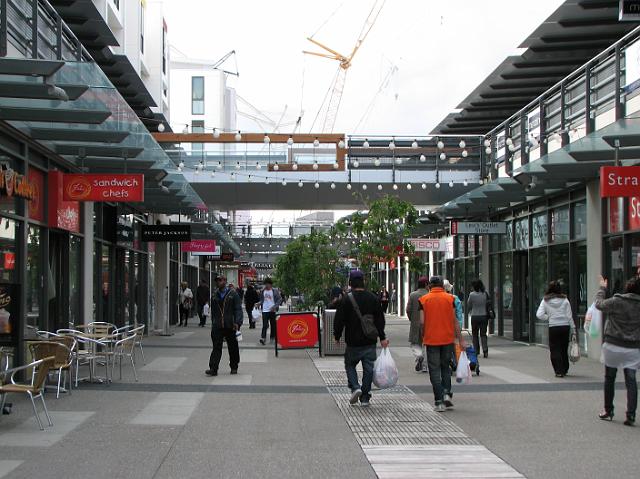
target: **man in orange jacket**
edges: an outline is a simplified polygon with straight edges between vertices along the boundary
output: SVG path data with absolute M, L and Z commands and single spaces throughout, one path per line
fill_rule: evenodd
M 460 332 L 460 328 L 455 315 L 455 298 L 444 290 L 442 277 L 434 276 L 429 279 L 429 293 L 420 298 L 420 307 L 423 312 L 423 320 L 424 328 L 423 343 L 426 347 L 429 374 L 435 398 L 435 410 L 442 413 L 448 408 L 453 407 L 451 389 L 451 372 L 449 364 L 454 352 L 454 344 L 457 337 L 460 342 L 460 346 L 464 346 Z

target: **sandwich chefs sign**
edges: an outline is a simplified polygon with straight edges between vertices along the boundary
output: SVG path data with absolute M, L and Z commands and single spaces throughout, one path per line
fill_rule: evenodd
M 144 200 L 144 175 L 140 174 L 64 174 L 63 181 L 63 200 L 68 201 L 120 202 L 139 202 Z
M 600 170 L 600 194 L 602 198 L 611 197 L 633 197 L 640 196 L 640 166 L 614 167 L 602 167 Z

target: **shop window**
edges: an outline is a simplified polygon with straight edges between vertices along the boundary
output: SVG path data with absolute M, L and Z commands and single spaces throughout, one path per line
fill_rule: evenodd
M 576 280 L 578 288 L 577 301 L 577 314 L 583 316 L 586 314 L 589 301 L 587 294 L 587 247 L 585 243 L 579 243 L 576 247 Z
M 500 235 L 501 243 L 501 251 L 509 251 L 513 249 L 513 222 L 507 222 L 507 230 L 506 228 L 507 233 L 504 235 Z
M 581 239 L 586 238 L 587 232 L 587 211 L 586 202 L 582 201 L 573 204 L 573 239 Z
M 15 242 L 18 223 L 11 219 L 0 217 L 0 281 L 12 283 L 17 281 L 18 277 L 16 271 L 17 265 L 16 246 Z
M 75 324 L 81 324 L 82 322 L 80 295 L 81 287 L 81 272 L 82 252 L 81 248 L 82 244 L 81 238 L 72 235 L 70 238 L 69 261 L 69 285 L 70 291 L 69 314 L 70 314 L 69 321 Z
M 192 79 L 192 115 L 202 115 L 205 113 L 204 94 L 204 90 L 205 86 L 204 81 L 204 77 L 200 76 L 193 76 Z
M 625 282 L 624 271 L 624 261 L 623 238 L 619 236 L 607 239 L 607 258 L 609 286 L 610 293 L 619 293 L 623 292 Z
M 516 249 L 528 249 L 529 245 L 529 224 L 528 217 L 516 221 L 515 226 L 515 231 Z
M 551 216 L 551 241 L 556 242 L 569 241 L 570 237 L 569 232 L 570 227 L 569 208 L 568 206 L 559 208 L 553 210 Z
M 511 253 L 502 254 L 502 260 L 501 264 L 502 268 L 501 274 L 502 282 L 502 308 L 503 316 L 502 320 L 503 326 L 503 333 L 505 337 L 513 338 L 513 258 Z
M 531 314 L 535 321 L 535 342 L 542 344 L 548 344 L 548 323 L 544 321 L 539 321 L 536 316 L 535 313 L 544 296 L 545 291 L 548 285 L 547 276 L 547 253 L 546 248 L 539 248 L 531 251 L 531 266 L 532 300 L 530 304 L 531 310 Z
M 468 251 L 467 255 L 470 256 L 474 256 L 476 253 L 476 236 L 474 235 L 470 235 L 472 236 L 468 236 Z
M 459 258 L 465 256 L 465 244 L 466 236 L 458 236 L 457 251 L 457 255 L 455 256 Z
M 541 246 L 547 244 L 548 240 L 548 226 L 547 213 L 546 212 L 537 214 L 532 217 L 532 246 Z
M 28 233 L 27 253 L 26 264 L 26 282 L 24 290 L 26 297 L 26 324 L 41 329 L 46 329 L 46 326 L 42 320 L 42 291 L 44 282 L 42 272 L 42 231 L 40 227 L 30 225 Z

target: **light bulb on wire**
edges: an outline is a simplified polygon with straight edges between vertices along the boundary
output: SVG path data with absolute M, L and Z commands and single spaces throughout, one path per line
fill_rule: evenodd
M 263 140 L 263 141 L 265 144 L 269 144 L 270 142 L 271 141 L 269 136 L 265 133 Z
M 213 131 L 213 138 L 216 139 L 220 138 L 220 130 L 219 130 L 216 128 L 214 128 Z
M 414 140 L 412 143 L 411 147 L 415 149 L 419 147 L 417 140 Z
M 426 162 L 426 156 L 423 154 L 421 154 L 419 159 L 421 163 L 422 162 Z
M 292 146 L 294 144 L 294 140 L 293 140 L 292 136 L 289 136 L 288 140 L 287 141 L 287 145 Z
M 362 146 L 364 147 L 362 148 L 369 148 L 370 146 L 370 145 L 367 139 L 365 139 L 365 141 L 364 141 Z

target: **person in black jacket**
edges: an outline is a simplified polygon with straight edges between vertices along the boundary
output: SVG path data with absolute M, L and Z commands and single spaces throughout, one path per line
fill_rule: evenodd
M 250 329 L 255 329 L 256 325 L 252 315 L 253 310 L 255 306 L 259 301 L 260 298 L 252 283 L 248 283 L 244 297 L 245 306 L 247 314 L 249 319 Z
M 226 340 L 229 353 L 230 361 L 231 374 L 237 374 L 240 359 L 238 342 L 236 334 L 243 322 L 242 302 L 236 291 L 227 287 L 227 278 L 219 275 L 216 279 L 216 290 L 211 298 L 210 308 L 212 325 L 211 336 L 213 347 L 209 362 L 209 369 L 204 372 L 210 376 L 217 376 L 219 364 L 221 359 L 223 340 Z
M 360 317 L 354 309 L 350 295 L 354 299 L 362 315 L 372 314 L 374 318 L 374 323 L 378 331 L 378 335 L 382 347 L 388 347 L 389 342 L 385 335 L 385 318 L 378 297 L 364 288 L 364 276 L 361 271 L 355 270 L 350 273 L 351 293 L 342 298 L 338 305 L 334 321 L 334 337 L 337 343 L 342 336 L 344 329 L 346 342 L 345 359 L 345 367 L 349 387 L 352 393 L 349 404 L 355 405 L 359 400 L 362 407 L 369 406 L 371 386 L 373 378 L 373 369 L 376 358 L 376 346 L 377 340 L 368 339 L 363 332 Z M 362 386 L 359 385 L 356 367 L 359 362 L 362 362 L 363 371 Z

